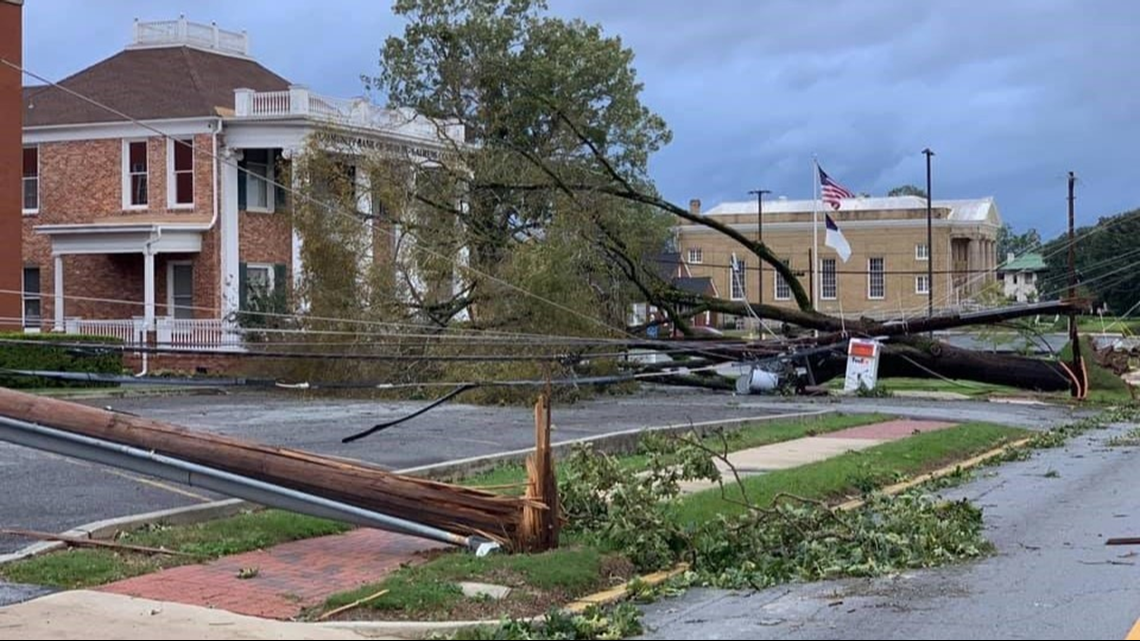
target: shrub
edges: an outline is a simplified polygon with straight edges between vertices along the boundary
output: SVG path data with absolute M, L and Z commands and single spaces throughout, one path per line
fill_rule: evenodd
M 122 352 L 95 346 L 120 343 L 117 339 L 97 336 L 18 333 L 0 333 L 0 370 L 8 369 L 97 373 L 118 375 L 124 370 Z M 115 386 L 115 383 L 101 383 L 22 376 L 0 371 L 0 386 L 13 388 L 64 387 L 90 387 Z M 92 343 L 92 347 L 80 347 L 73 344 Z M 4 342 L 17 340 L 25 342 Z M 64 346 L 58 343 L 70 344 Z

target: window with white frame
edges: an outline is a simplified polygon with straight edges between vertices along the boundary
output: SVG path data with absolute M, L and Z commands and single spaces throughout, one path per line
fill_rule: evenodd
M 39 267 L 29 266 L 23 269 L 22 299 L 23 303 L 23 324 L 25 328 L 40 328 L 42 319 L 42 299 Z
M 275 208 L 275 190 L 271 186 L 274 179 L 273 154 L 267 149 L 249 149 L 244 151 L 241 165 L 244 170 L 241 178 L 245 183 L 245 199 L 246 209 L 251 211 L 272 212 Z
M 287 285 L 286 275 L 287 271 L 285 264 L 252 263 L 239 263 L 239 310 L 261 313 L 282 313 L 286 311 L 285 289 Z
M 246 266 L 247 282 L 248 294 L 250 298 L 257 296 L 264 296 L 272 293 L 274 286 L 274 266 L 270 264 L 255 264 L 251 263 Z
M 23 212 L 29 214 L 38 212 L 39 206 L 39 166 L 38 147 L 34 146 L 23 147 L 22 162 L 22 206 Z
M 790 286 L 782 274 L 777 271 L 774 281 L 774 292 L 775 300 L 780 301 L 785 301 L 790 300 L 791 296 Z M 790 265 L 790 259 L 784 259 L 783 261 L 785 265 Z
M 885 274 L 884 272 L 885 262 L 883 257 L 873 257 L 868 259 L 868 299 L 881 299 L 885 298 Z
M 691 264 L 699 264 L 703 262 L 703 249 L 700 247 L 693 247 L 688 249 L 688 262 Z
M 915 259 L 919 261 L 925 261 L 929 260 L 929 246 L 924 243 L 922 244 L 917 244 L 915 247 Z
M 124 208 L 146 208 L 148 204 L 148 158 L 147 141 L 124 141 L 124 172 L 123 189 L 125 195 L 123 199 Z
M 730 293 L 733 300 L 743 300 L 745 297 L 745 285 L 746 261 L 733 258 L 731 273 Z
M 820 270 L 820 297 L 825 300 L 835 300 L 837 297 L 837 283 L 836 260 L 833 258 L 821 259 Z
M 168 174 L 170 178 L 168 190 L 169 207 L 188 207 L 194 205 L 194 157 L 193 138 L 189 139 L 168 139 Z
M 927 275 L 918 275 L 915 279 L 915 294 L 930 294 L 930 283 Z

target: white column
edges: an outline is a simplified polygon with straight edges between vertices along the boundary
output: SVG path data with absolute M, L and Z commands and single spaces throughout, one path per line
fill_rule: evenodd
M 979 291 L 980 274 L 976 271 L 979 269 L 979 260 L 981 253 L 979 249 L 980 240 L 976 237 L 969 238 L 967 265 L 968 276 L 967 281 L 969 285 L 967 289 L 969 296 Z
M 467 269 L 470 263 L 470 258 L 469 249 L 465 244 L 459 248 L 456 264 L 453 273 L 453 295 L 457 296 L 467 287 Z M 470 320 L 470 312 L 469 308 L 464 308 L 455 316 L 455 320 L 464 322 Z M 467 202 L 461 201 L 458 206 L 462 212 L 466 215 L 469 206 Z M 456 230 L 457 234 L 462 235 L 462 221 L 456 224 L 461 228 Z
M 304 277 L 304 268 L 302 254 L 303 240 L 295 224 L 291 233 L 291 264 L 293 291 L 292 298 L 297 311 L 304 312 L 309 308 L 308 301 L 302 296 Z M 300 194 L 304 193 L 303 175 L 305 170 L 302 162 L 301 155 L 297 150 L 285 149 L 284 156 L 292 161 L 291 174 L 291 184 L 293 191 L 291 198 L 292 205 L 295 209 L 301 206 L 300 199 Z
M 147 332 L 155 329 L 155 265 L 154 254 L 149 246 L 144 253 L 144 321 Z
M 356 207 L 359 213 L 363 216 L 364 245 L 360 260 L 361 278 L 366 277 L 370 272 L 374 262 L 375 221 L 371 217 L 373 213 L 373 205 L 371 175 L 363 166 L 357 164 L 355 172 L 355 185 Z
M 54 324 L 53 331 L 59 332 L 63 332 L 65 328 L 65 310 L 64 306 L 65 302 L 63 284 L 64 280 L 63 267 L 63 256 L 57 254 L 54 258 Z
M 220 222 L 219 221 L 220 236 L 222 304 L 222 318 L 232 318 L 239 310 L 240 301 L 239 278 L 240 248 L 240 232 L 238 204 L 238 182 L 241 178 L 236 164 L 240 158 L 240 152 L 235 153 L 232 149 L 223 152 L 223 161 L 221 165 L 222 180 Z

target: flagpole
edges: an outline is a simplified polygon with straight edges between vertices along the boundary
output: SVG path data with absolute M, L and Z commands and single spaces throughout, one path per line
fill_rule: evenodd
M 818 268 L 820 261 L 818 247 L 818 212 L 819 190 L 819 168 L 817 159 L 813 158 L 813 200 L 812 204 L 813 214 L 812 226 L 813 232 L 813 261 L 811 267 L 813 276 L 812 281 L 812 290 L 811 297 L 813 309 L 818 310 L 819 273 Z

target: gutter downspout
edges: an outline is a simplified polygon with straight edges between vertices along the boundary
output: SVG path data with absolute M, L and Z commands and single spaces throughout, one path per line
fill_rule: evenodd
M 216 119 L 216 124 L 212 138 L 212 197 L 213 215 L 208 229 L 212 229 L 217 222 L 219 217 L 218 172 L 219 172 L 218 157 L 218 136 L 222 128 L 223 122 L 220 117 Z
M 222 119 L 217 117 L 212 136 L 212 218 L 207 229 L 212 229 L 217 223 L 219 215 L 218 172 L 218 135 L 222 126 Z M 146 254 L 152 254 L 152 245 L 160 240 L 162 236 L 162 226 L 156 226 L 156 233 L 146 242 Z M 142 356 L 142 370 L 134 376 L 138 378 L 145 377 L 149 370 L 149 352 L 143 351 Z M 145 329 L 148 333 L 152 328 L 148 325 Z

